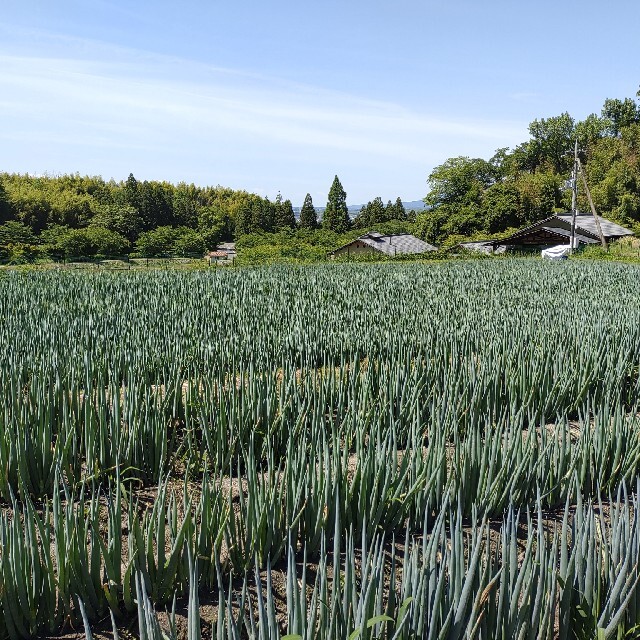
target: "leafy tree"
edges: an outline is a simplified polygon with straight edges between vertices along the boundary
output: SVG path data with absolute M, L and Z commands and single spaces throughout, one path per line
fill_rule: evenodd
M 491 235 L 511 227 L 521 226 L 523 222 L 520 193 L 514 181 L 496 183 L 485 190 L 482 203 L 484 221 L 482 229 Z
M 93 226 L 86 229 L 73 230 L 69 233 L 73 234 L 84 234 L 89 242 L 91 255 L 98 255 L 106 257 L 111 257 L 120 256 L 127 253 L 131 246 L 127 238 L 115 231 L 99 226 Z
M 129 205 L 108 204 L 100 206 L 91 220 L 90 226 L 95 227 L 102 227 L 106 229 L 117 233 L 131 241 L 135 241 L 139 234 L 144 229 L 144 222 L 137 209 Z
M 307 192 L 300 214 L 300 227 L 306 229 L 316 229 L 318 225 L 317 214 L 312 199 L 311 195 Z
M 219 205 L 206 205 L 199 208 L 197 222 L 198 232 L 203 240 L 206 249 L 212 249 L 228 235 L 229 220 L 225 210 Z
M 337 175 L 336 175 L 329 191 L 327 205 L 323 217 L 322 226 L 326 229 L 334 231 L 338 233 L 343 233 L 349 230 L 351 223 L 346 202 L 346 193 L 343 188 Z
M 560 176 L 551 172 L 532 174 L 525 174 L 519 177 L 517 184 L 520 200 L 520 215 L 522 222 L 528 224 L 552 215 L 561 203 L 561 194 L 560 190 L 561 180 Z
M 608 129 L 611 135 L 616 136 L 620 135 L 622 129 L 640 121 L 640 108 L 633 99 L 627 98 L 623 100 L 615 99 L 606 99 L 602 111 L 602 116 L 609 124 Z
M 577 139 L 580 150 L 588 150 L 600 139 L 606 135 L 608 127 L 608 121 L 604 118 L 599 117 L 595 114 L 590 114 L 585 120 L 577 123 L 575 127 L 575 136 Z
M 531 138 L 527 146 L 527 151 L 535 167 L 545 166 L 558 173 L 563 173 L 569 170 L 572 165 L 573 158 L 570 152 L 573 148 L 573 142 L 575 138 L 575 122 L 569 113 L 565 112 L 558 116 L 545 119 L 535 120 L 529 125 L 529 131 Z
M 136 242 L 136 252 L 143 257 L 155 257 L 171 255 L 174 249 L 174 245 L 177 238 L 178 234 L 175 228 L 168 226 L 163 226 L 141 233 Z
M 206 249 L 206 244 L 201 234 L 194 230 L 187 227 L 179 227 L 177 231 L 176 237 L 173 244 L 172 253 L 177 256 L 202 255 Z
M 6 246 L 10 244 L 36 244 L 36 239 L 34 234 L 30 227 L 21 222 L 15 221 L 9 221 L 0 226 L 0 246 Z
M 431 190 L 425 199 L 426 204 L 435 207 L 442 205 L 453 205 L 458 206 L 481 203 L 483 191 L 495 181 L 495 169 L 491 163 L 479 158 L 457 157 L 448 159 L 445 163 L 434 168 L 428 179 Z

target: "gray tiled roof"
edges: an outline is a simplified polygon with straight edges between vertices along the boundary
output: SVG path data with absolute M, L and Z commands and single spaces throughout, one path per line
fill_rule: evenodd
M 604 237 L 618 237 L 622 236 L 633 235 L 633 232 L 613 222 L 598 216 Z M 595 221 L 591 214 L 578 214 L 576 217 L 576 227 L 581 230 L 598 238 L 598 233 Z M 571 225 L 572 219 L 572 214 L 560 214 L 555 217 Z
M 375 249 L 388 255 L 407 254 L 417 254 L 437 250 L 435 247 L 410 234 L 405 234 L 383 235 L 376 232 L 371 232 L 357 238 Z

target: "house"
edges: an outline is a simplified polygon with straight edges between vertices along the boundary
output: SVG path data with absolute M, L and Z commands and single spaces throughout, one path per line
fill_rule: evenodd
M 219 262 L 231 262 L 235 259 L 236 255 L 235 243 L 220 243 L 215 250 L 207 252 L 204 257 L 208 261 L 210 265 Z
M 533 224 L 520 230 L 508 237 L 490 242 L 493 248 L 504 247 L 511 250 L 533 249 L 538 250 L 562 244 L 569 245 L 571 236 L 572 213 L 554 215 Z M 590 214 L 578 213 L 576 217 L 575 239 L 580 244 L 596 244 L 600 242 L 598 231 L 594 217 Z M 603 235 L 608 242 L 627 236 L 634 235 L 632 231 L 602 217 L 598 217 Z
M 363 254 L 370 253 L 379 253 L 390 256 L 405 254 L 418 254 L 437 250 L 437 248 L 410 234 L 395 234 L 385 235 L 372 231 L 361 236 L 349 243 L 333 251 L 330 255 L 334 258 L 338 256 Z

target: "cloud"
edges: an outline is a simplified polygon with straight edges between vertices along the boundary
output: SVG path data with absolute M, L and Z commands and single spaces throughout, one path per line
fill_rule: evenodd
M 328 168 L 332 157 L 352 166 L 398 162 L 419 165 L 421 174 L 450 155 L 479 155 L 521 139 L 527 127 L 520 123 L 447 118 L 411 109 L 392 102 L 376 101 L 312 86 L 284 82 L 275 78 L 101 44 L 61 40 L 64 55 L 20 55 L 0 50 L 0 120 L 6 125 L 0 128 L 0 160 L 6 170 L 13 170 L 1 149 L 13 154 L 21 142 L 25 153 L 50 146 L 49 156 L 53 158 L 53 150 L 78 157 L 79 147 L 93 154 L 133 151 L 139 159 L 147 152 L 149 165 L 156 165 L 161 157 L 181 159 L 186 162 L 210 158 L 214 168 L 226 163 L 246 166 L 249 171 L 258 158 L 276 158 L 282 167 L 286 157 L 294 164 L 306 156 L 315 167 L 325 159 Z

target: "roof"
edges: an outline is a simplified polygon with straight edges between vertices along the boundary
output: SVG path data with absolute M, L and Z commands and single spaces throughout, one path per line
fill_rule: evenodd
M 634 235 L 632 231 L 604 218 L 598 216 L 604 237 L 616 237 Z M 590 214 L 583 214 L 581 213 L 576 216 L 576 227 L 581 230 L 598 237 L 598 233 L 594 217 Z M 560 214 L 556 216 L 559 220 L 566 222 L 570 225 L 572 222 L 572 214 Z
M 493 241 L 493 245 L 504 244 L 512 244 L 514 240 L 520 239 L 540 230 L 560 236 L 569 237 L 572 223 L 572 213 L 553 215 L 526 227 L 506 238 Z M 578 213 L 576 217 L 576 236 L 579 241 L 585 243 L 591 243 L 599 240 L 599 236 L 594 218 L 591 214 Z M 632 231 L 604 218 L 598 216 L 603 234 L 606 238 L 613 239 L 623 236 L 634 235 Z
M 405 254 L 417 254 L 437 250 L 435 247 L 410 234 L 401 234 L 383 235 L 375 231 L 363 235 L 352 242 L 360 241 L 370 246 L 374 249 L 388 255 Z

